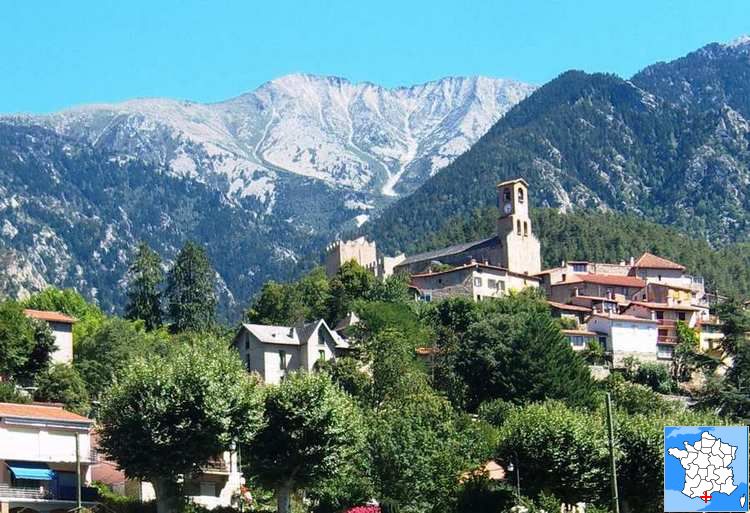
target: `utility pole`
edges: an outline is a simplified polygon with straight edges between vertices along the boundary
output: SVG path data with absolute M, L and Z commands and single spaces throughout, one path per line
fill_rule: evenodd
M 75 433 L 75 438 L 76 462 L 76 470 L 77 482 L 76 486 L 77 498 L 77 506 L 76 510 L 80 512 L 82 508 L 81 485 L 81 469 L 80 452 L 80 448 L 79 433 Z
M 606 393 L 606 408 L 609 448 L 612 497 L 612 505 L 614 513 L 620 513 L 619 502 L 616 467 L 615 450 L 614 433 L 613 418 L 611 400 L 611 393 Z

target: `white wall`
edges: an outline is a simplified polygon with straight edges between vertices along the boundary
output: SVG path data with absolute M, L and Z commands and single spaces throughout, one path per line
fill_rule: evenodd
M 16 459 L 43 462 L 76 462 L 75 443 L 75 434 L 79 432 L 80 454 L 81 460 L 88 461 L 90 457 L 90 438 L 87 430 L 57 429 L 50 427 L 20 426 L 10 425 L 3 422 L 0 426 L 0 459 Z

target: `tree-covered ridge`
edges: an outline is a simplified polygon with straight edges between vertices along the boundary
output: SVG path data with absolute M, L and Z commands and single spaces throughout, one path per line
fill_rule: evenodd
M 341 216 L 340 203 L 330 191 L 317 217 L 307 214 L 314 195 L 326 194 L 319 183 L 302 181 L 280 182 L 286 196 L 300 198 L 293 204 L 279 205 L 277 215 L 259 222 L 261 206 L 252 196 L 231 203 L 207 184 L 168 176 L 161 168 L 103 152 L 85 143 L 65 138 L 40 127 L 0 124 L 0 256 L 3 264 L 0 274 L 1 292 L 15 296 L 23 289 L 33 292 L 48 285 L 74 288 L 109 312 L 120 311 L 125 305 L 125 283 L 122 279 L 139 241 L 145 241 L 168 263 L 188 239 L 205 245 L 220 279 L 217 289 L 222 315 L 237 318 L 237 308 L 269 278 L 288 279 L 294 275 L 297 265 L 304 267 L 304 255 L 315 253 L 328 237 L 310 234 L 313 226 L 328 226 Z M 303 216 L 307 225 L 288 222 Z M 301 187 L 307 190 L 308 196 L 297 192 Z
M 709 290 L 725 295 L 738 294 L 744 296 L 750 295 L 750 243 L 736 243 L 715 249 L 707 242 L 675 228 L 666 227 L 632 215 L 586 210 L 564 213 L 551 209 L 532 209 L 532 226 L 541 243 L 543 267 L 556 267 L 563 261 L 582 260 L 605 262 L 627 261 L 631 256 L 636 258 L 644 252 L 650 252 L 680 263 L 686 266 L 689 273 L 704 277 Z M 494 233 L 498 209 L 491 207 L 483 209 L 476 209 L 466 216 L 458 216 L 450 220 L 442 231 L 425 233 L 402 246 L 410 253 L 430 250 L 462 242 L 484 238 Z
M 422 233 L 443 230 L 456 215 L 468 216 L 473 209 L 495 204 L 495 184 L 502 180 L 522 176 L 529 182 L 534 200 L 538 206 L 600 208 L 641 215 L 659 223 L 678 226 L 715 244 L 748 239 L 750 200 L 743 185 L 750 179 L 750 129 L 744 103 L 738 99 L 747 87 L 727 78 L 735 73 L 742 77 L 750 71 L 750 62 L 745 58 L 712 58 L 713 67 L 698 64 L 689 67 L 667 64 L 656 69 L 663 80 L 656 80 L 653 69 L 629 82 L 613 75 L 569 71 L 552 80 L 508 112 L 488 133 L 463 155 L 425 183 L 418 191 L 388 207 L 380 218 L 364 230 L 390 251 L 400 248 L 403 242 Z M 668 80 L 697 79 L 705 75 L 722 84 L 722 94 L 696 108 L 673 101 Z M 709 88 L 694 90 L 694 102 L 713 94 Z M 745 50 L 726 48 L 722 51 L 730 56 Z

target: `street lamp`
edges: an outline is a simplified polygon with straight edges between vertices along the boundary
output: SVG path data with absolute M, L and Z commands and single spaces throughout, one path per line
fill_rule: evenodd
M 519 503 L 521 497 L 520 486 L 520 467 L 517 452 L 513 450 L 513 459 L 508 463 L 507 468 L 508 472 L 514 472 L 516 479 L 516 498 Z

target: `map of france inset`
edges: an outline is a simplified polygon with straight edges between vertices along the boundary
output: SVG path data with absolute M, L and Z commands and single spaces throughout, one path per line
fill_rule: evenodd
M 669 426 L 664 428 L 664 512 L 748 512 L 748 428 L 744 426 Z

